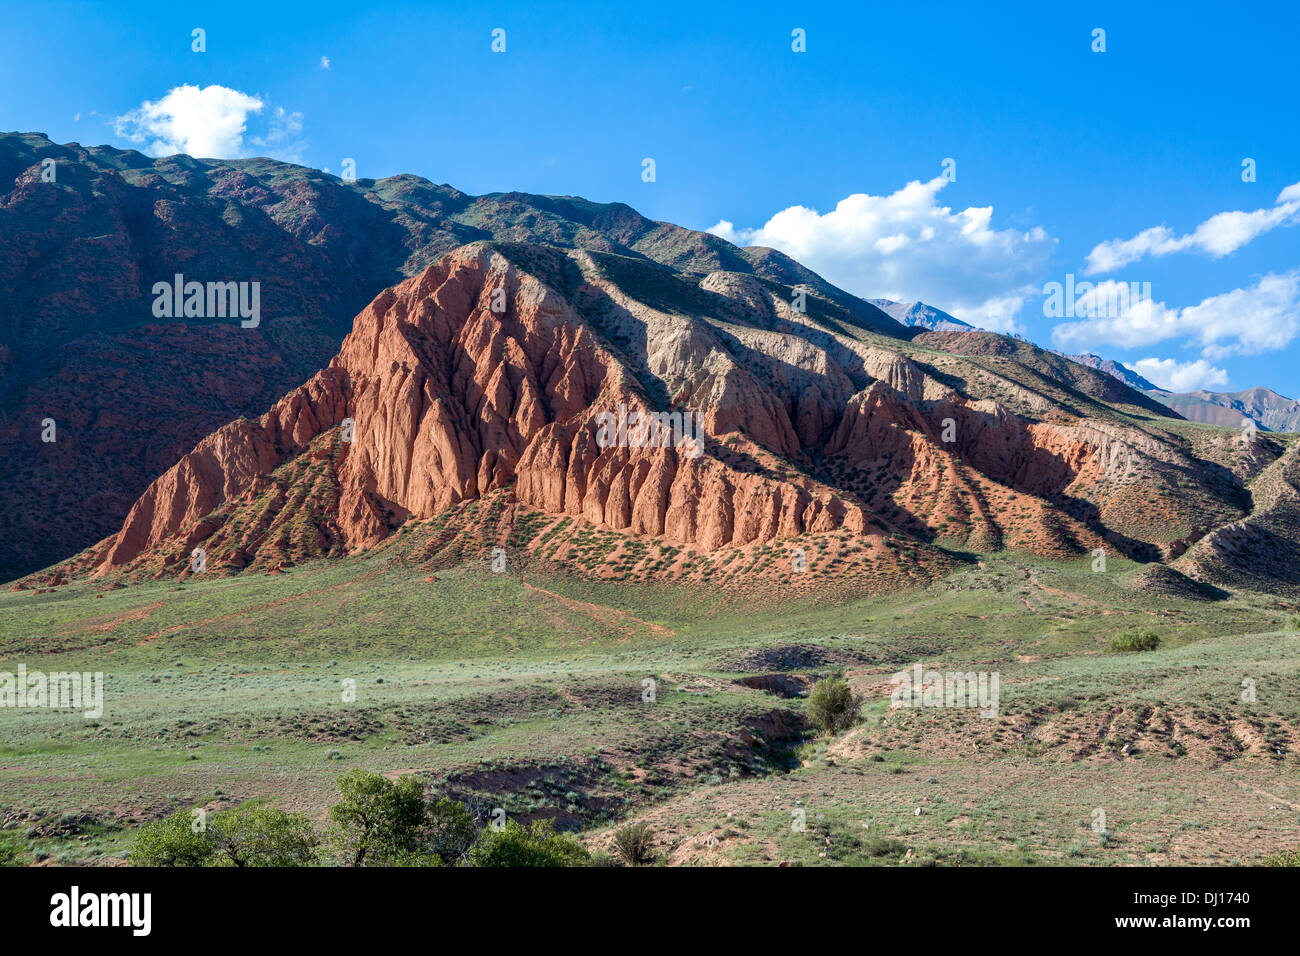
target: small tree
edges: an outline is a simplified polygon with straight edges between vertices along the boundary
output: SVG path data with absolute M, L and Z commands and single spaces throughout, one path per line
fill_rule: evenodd
M 457 865 L 467 861 L 470 851 L 478 837 L 478 828 L 472 815 L 464 805 L 449 798 L 440 797 L 428 807 L 427 844 L 430 850 L 446 864 Z
M 239 867 L 276 867 L 305 866 L 314 863 L 319 840 L 309 820 L 300 813 L 287 812 L 270 804 L 260 802 L 220 812 L 214 815 L 208 826 L 208 833 L 218 859 L 224 864 Z
M 585 866 L 591 858 L 585 848 L 570 834 L 556 834 L 550 821 L 535 821 L 527 828 L 516 821 L 510 819 L 501 830 L 485 828 L 469 854 L 470 865 L 481 867 L 554 867 Z
M 413 776 L 403 776 L 394 782 L 374 772 L 358 769 L 347 772 L 338 782 L 343 798 L 329 810 L 329 817 L 337 826 L 336 837 L 344 857 L 353 866 L 376 865 L 409 865 L 417 861 L 428 820 L 422 782 Z
M 215 852 L 215 846 L 205 831 L 196 832 L 192 825 L 192 812 L 183 810 L 149 823 L 139 829 L 131 845 L 130 863 L 137 866 L 174 867 L 189 867 L 210 865 Z
M 863 699 L 853 692 L 846 681 L 839 677 L 830 677 L 818 682 L 813 688 L 808 699 L 807 714 L 812 723 L 828 735 L 833 736 L 851 727 L 857 722 Z

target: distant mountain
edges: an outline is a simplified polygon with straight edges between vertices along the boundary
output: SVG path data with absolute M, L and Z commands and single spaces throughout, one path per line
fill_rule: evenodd
M 1220 393 L 1203 390 L 1182 394 L 1157 390 L 1149 392 L 1152 396 L 1190 420 L 1229 427 L 1239 427 L 1243 418 L 1253 420 L 1260 429 L 1276 432 L 1300 432 L 1300 402 L 1285 397 L 1265 387 L 1257 387 L 1232 393 Z
M 886 299 L 867 299 L 868 303 L 878 308 L 903 325 L 934 331 L 975 331 L 974 327 L 934 307 L 918 301 L 901 303 Z
M 1111 359 L 1105 359 L 1092 353 L 1086 353 L 1075 355 L 1067 355 L 1062 352 L 1057 352 L 1070 360 L 1090 368 L 1107 373 L 1118 379 L 1131 387 L 1146 391 L 1161 391 L 1157 386 L 1138 374 Z
M 1073 355 L 1057 352 L 1072 361 L 1108 374 L 1130 386 L 1143 392 L 1191 421 L 1233 428 L 1239 427 L 1243 418 L 1253 420 L 1259 429 L 1276 432 L 1300 432 L 1300 401 L 1290 399 L 1262 386 L 1231 393 L 1223 393 L 1200 390 L 1188 393 L 1176 393 L 1162 389 L 1119 363 L 1088 353 Z

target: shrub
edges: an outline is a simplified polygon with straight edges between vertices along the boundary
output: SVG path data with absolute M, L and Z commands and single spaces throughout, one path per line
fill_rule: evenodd
M 470 812 L 464 805 L 448 798 L 439 798 L 431 804 L 428 810 L 427 843 L 430 850 L 443 862 L 454 865 L 464 863 L 478 836 L 478 829 Z
M 1127 631 L 1113 637 L 1108 644 L 1111 651 L 1124 652 L 1149 651 L 1157 649 L 1161 642 L 1159 636 L 1151 630 L 1141 629 Z
M 647 823 L 641 822 L 627 825 L 614 833 L 614 848 L 628 866 L 636 866 L 653 862 L 655 855 L 653 849 L 654 833 Z
M 25 850 L 18 834 L 10 832 L 0 831 L 0 867 L 19 866 L 24 865 Z
M 311 865 L 316 859 L 316 850 L 319 840 L 309 820 L 303 814 L 284 811 L 268 803 L 256 803 L 216 813 L 208 824 L 207 835 L 212 842 L 219 865 L 229 865 L 237 867 L 283 867 Z
M 301 814 L 286 812 L 270 804 L 258 802 L 213 814 L 204 827 L 196 829 L 191 811 L 179 811 L 141 828 L 132 845 L 130 857 L 132 865 L 175 867 L 202 866 L 265 867 L 305 866 L 315 862 L 318 838 L 309 820 Z
M 412 776 L 404 776 L 392 781 L 374 772 L 358 769 L 349 772 L 338 780 L 343 799 L 329 810 L 329 817 L 336 826 L 335 840 L 345 861 L 352 866 L 378 865 L 411 865 L 419 861 L 428 820 L 422 781 Z
M 905 855 L 908 849 L 906 845 L 895 839 L 879 837 L 871 837 L 863 841 L 861 849 L 866 856 L 875 857 L 901 857 Z
M 1261 861 L 1262 865 L 1270 867 L 1296 867 L 1300 866 L 1300 847 L 1293 849 L 1280 851 L 1268 857 Z
M 863 698 L 854 694 L 845 680 L 839 677 L 830 677 L 816 683 L 809 695 L 807 709 L 809 719 L 825 733 L 832 736 L 853 726 L 858 720 Z
M 589 853 L 571 834 L 556 834 L 550 821 L 535 821 L 528 828 L 510 819 L 501 830 L 485 828 L 468 856 L 470 865 L 480 867 L 551 867 L 584 866 L 589 862 Z
M 195 832 L 192 826 L 192 812 L 182 810 L 141 827 L 134 838 L 130 852 L 130 863 L 136 866 L 183 867 L 210 865 L 216 849 L 206 832 Z

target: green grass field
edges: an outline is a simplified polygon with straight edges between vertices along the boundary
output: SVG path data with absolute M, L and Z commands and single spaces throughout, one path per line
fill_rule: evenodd
M 1299 635 L 1284 630 L 1291 609 L 1267 598 L 1239 596 L 1214 603 L 1151 597 L 1124 586 L 1136 566 L 1113 558 L 1106 573 L 1092 573 L 1089 559 L 1060 564 L 1011 554 L 983 556 L 929 588 L 832 607 L 805 598 L 767 602 L 647 585 L 493 572 L 472 563 L 427 579 L 376 554 L 300 566 L 282 574 L 147 583 L 106 590 L 81 581 L 44 594 L 27 591 L 0 594 L 0 672 L 78 670 L 105 674 L 104 714 L 94 721 L 69 710 L 0 708 L 0 860 L 72 863 L 119 862 L 136 826 L 179 808 L 229 806 L 262 797 L 323 822 L 340 774 L 353 767 L 418 774 L 483 813 L 496 806 L 521 819 L 548 818 L 604 849 L 615 826 L 631 819 L 651 823 L 661 861 L 680 864 L 1247 863 L 1300 844 Z M 890 709 L 889 675 L 920 662 L 941 670 L 998 672 L 1002 699 L 992 719 L 966 708 Z M 865 700 L 861 724 L 835 739 L 816 736 L 803 719 L 806 701 L 739 684 L 743 677 L 781 672 L 817 677 L 842 672 Z M 1137 627 L 1158 633 L 1162 646 L 1150 652 L 1112 653 L 1109 638 Z M 642 699 L 647 677 L 656 683 L 653 703 Z

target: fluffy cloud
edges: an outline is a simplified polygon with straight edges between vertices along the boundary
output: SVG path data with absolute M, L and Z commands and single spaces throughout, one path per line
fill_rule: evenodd
M 1249 212 L 1233 211 L 1219 213 L 1204 221 L 1190 234 L 1178 236 L 1165 225 L 1149 228 L 1128 239 L 1113 239 L 1098 244 L 1088 255 L 1084 271 L 1090 274 L 1108 273 L 1148 256 L 1159 257 L 1186 250 L 1197 250 L 1216 258 L 1226 255 L 1245 245 L 1261 234 L 1283 225 L 1300 221 L 1300 182 L 1285 188 L 1278 196 L 1273 206 Z
M 1226 386 L 1228 382 L 1227 372 L 1223 369 L 1215 367 L 1203 359 L 1181 363 L 1173 359 L 1144 358 L 1132 363 L 1124 363 L 1126 367 L 1160 387 L 1173 392 L 1184 392 Z
M 1059 349 L 1074 351 L 1104 346 L 1140 347 L 1180 337 L 1201 348 L 1201 356 L 1213 360 L 1234 354 L 1253 354 L 1285 348 L 1300 332 L 1300 268 L 1280 275 L 1269 273 L 1252 286 L 1209 297 L 1198 304 L 1180 309 L 1147 299 L 1130 303 L 1124 308 L 1078 321 L 1059 324 L 1052 330 L 1052 341 Z
M 863 297 L 927 301 L 972 324 L 999 331 L 1019 331 L 1015 318 L 1025 300 L 1039 292 L 1034 284 L 1057 241 L 1037 227 L 1029 231 L 991 228 L 993 207 L 971 207 L 958 212 L 937 203 L 937 194 L 949 181 L 941 177 L 925 183 L 914 181 L 888 196 L 850 195 L 825 214 L 799 205 L 778 212 L 759 228 L 737 229 L 732 222 L 721 221 L 707 231 L 741 245 L 767 245 L 787 253 L 837 285 Z
M 253 146 L 272 156 L 292 162 L 300 162 L 302 115 L 278 108 L 271 114 L 265 134 L 245 142 L 249 118 L 262 113 L 266 105 L 263 99 L 220 85 L 201 87 L 186 84 L 173 89 L 156 101 L 145 101 L 136 109 L 115 118 L 114 124 L 117 135 L 134 144 L 140 145 L 149 155 L 160 156 L 182 153 L 201 158 L 236 158 L 249 155 Z

